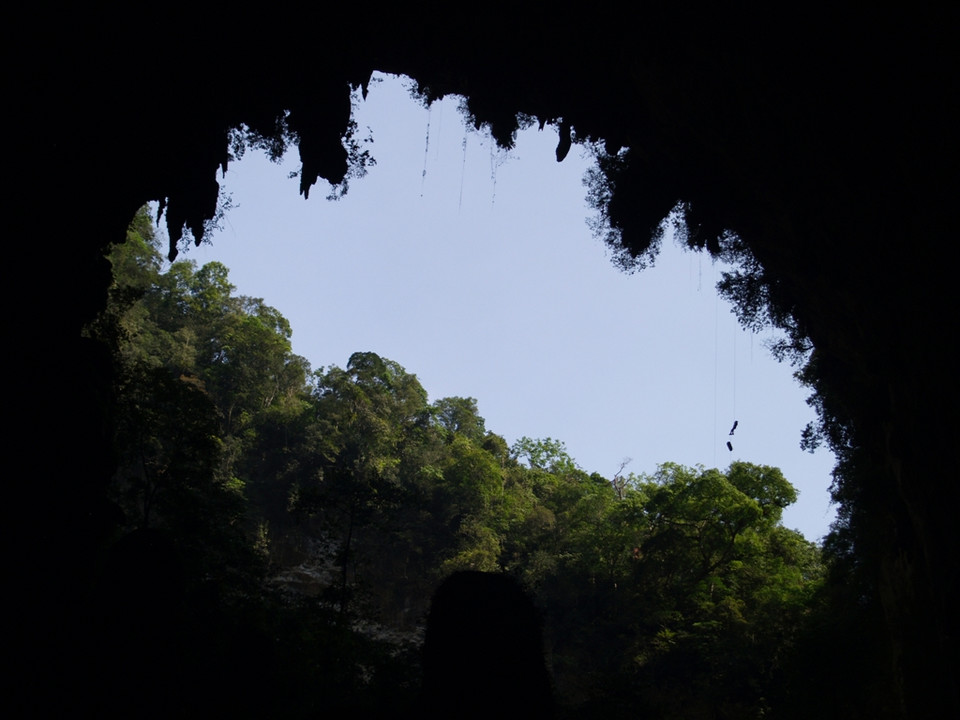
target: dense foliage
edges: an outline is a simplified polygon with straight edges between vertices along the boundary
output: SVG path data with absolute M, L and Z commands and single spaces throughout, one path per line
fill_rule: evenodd
M 605 477 L 582 470 L 559 440 L 522 438 L 512 445 L 486 427 L 473 398 L 443 398 L 431 403 L 414 373 L 372 352 L 355 352 L 346 366 L 313 370 L 291 350 L 289 322 L 262 300 L 235 295 L 224 265 L 175 262 L 165 272 L 146 212 L 140 211 L 128 233 L 127 243 L 112 249 L 113 280 L 108 308 L 87 332 L 111 347 L 118 402 L 114 414 L 117 469 L 109 491 L 117 513 L 117 533 L 105 549 L 95 634 L 113 649 L 104 668 L 104 711 L 123 712 L 161 678 L 169 689 L 147 714 L 167 715 L 196 707 L 298 717 L 337 710 L 395 713 L 415 707 L 419 684 L 419 649 L 431 594 L 442 578 L 459 569 L 509 573 L 532 595 L 542 612 L 547 660 L 560 713 L 570 717 L 695 717 L 824 716 L 837 665 L 825 658 L 812 673 L 809 659 L 829 647 L 862 639 L 853 623 L 839 633 L 820 549 L 779 522 L 797 493 L 777 468 L 736 461 L 725 470 L 665 464 L 654 475 Z M 809 693 L 810 678 L 821 684 L 815 697 Z

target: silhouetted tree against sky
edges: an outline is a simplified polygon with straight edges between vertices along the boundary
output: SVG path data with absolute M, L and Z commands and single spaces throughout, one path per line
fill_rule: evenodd
M 954 445 L 956 393 L 951 360 L 939 335 L 954 324 L 952 266 L 942 260 L 954 232 L 957 158 L 956 9 L 872 10 L 836 5 L 825 15 L 809 8 L 687 11 L 665 2 L 623 10 L 600 4 L 589 13 L 484 12 L 463 24 L 458 7 L 413 13 L 397 6 L 358 17 L 348 9 L 295 10 L 280 30 L 255 21 L 226 28 L 223 15 L 132 9 L 113 13 L 108 24 L 85 8 L 31 11 L 12 30 L 7 116 L 14 145 L 10 187 L 13 266 L 48 291 L 12 318 L 30 379 L 18 382 L 14 448 L 42 465 L 43 483 L 23 483 L 14 507 L 44 510 L 46 532 L 12 526 L 33 552 L 14 563 L 25 603 L 15 645 L 34 697 L 51 697 L 64 672 L 40 671 L 52 657 L 72 662 L 62 649 L 83 619 L 82 605 L 65 608 L 54 600 L 65 586 L 83 594 L 113 521 L 103 495 L 113 465 L 108 428 L 113 403 L 105 354 L 78 332 L 102 308 L 109 279 L 103 244 L 120 240 L 135 210 L 151 198 L 162 203 L 175 253 L 184 225 L 198 238 L 218 209 L 217 173 L 245 146 L 269 149 L 296 143 L 302 159 L 301 192 L 322 177 L 336 185 L 361 172 L 366 159 L 350 138 L 350 87 L 363 87 L 373 69 L 411 75 L 426 100 L 453 93 L 465 95 L 467 113 L 506 146 L 521 120 L 571 126 L 576 141 L 601 140 L 608 156 L 622 158 L 608 178 L 607 216 L 622 258 L 644 258 L 664 214 L 682 202 L 691 244 L 715 252 L 729 231 L 744 241 L 758 265 L 771 319 L 785 318 L 816 349 L 810 373 L 828 434 L 847 444 L 836 486 L 853 552 L 864 560 L 887 619 L 889 667 L 905 715 L 957 711 L 957 621 L 952 588 L 957 542 L 950 528 L 959 497 L 945 449 Z M 73 448 L 50 459 L 40 432 L 53 405 L 61 407 L 60 424 L 73 428 Z M 59 559 L 56 575 L 36 579 L 32 569 L 53 556 Z

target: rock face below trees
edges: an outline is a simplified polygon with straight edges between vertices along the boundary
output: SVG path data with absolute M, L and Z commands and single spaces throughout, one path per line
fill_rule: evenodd
M 5 205 L 14 213 L 7 244 L 8 266 L 21 274 L 14 324 L 29 382 L 17 375 L 17 433 L 11 442 L 37 468 L 15 502 L 22 573 L 56 556 L 64 573 L 38 582 L 23 602 L 22 646 L 38 677 L 78 658 L 60 650 L 82 618 L 62 597 L 64 587 L 82 592 L 112 522 L 100 491 L 111 470 L 109 381 L 102 352 L 79 336 L 79 328 L 102 307 L 109 274 L 100 254 L 105 243 L 121 240 L 132 213 L 146 200 L 162 200 L 172 231 L 187 226 L 197 234 L 217 209 L 217 174 L 243 146 L 275 153 L 290 143 L 300 149 L 304 195 L 319 177 L 337 183 L 361 166 L 364 158 L 349 143 L 350 86 L 362 87 L 374 69 L 415 77 L 426 100 L 457 92 L 467 97 L 466 111 L 507 146 L 521 116 L 572 128 L 576 139 L 601 140 L 614 160 L 620 148 L 630 148 L 628 164 L 611 161 L 604 203 L 626 263 L 647 256 L 652 230 L 677 203 L 684 203 L 692 244 L 723 253 L 723 231 L 734 230 L 757 263 L 759 282 L 745 285 L 744 304 L 794 329 L 817 349 L 810 369 L 829 436 L 846 464 L 838 492 L 845 531 L 837 542 L 853 547 L 854 566 L 885 602 L 891 661 L 905 715 L 928 716 L 957 706 L 957 627 L 952 592 L 957 542 L 949 529 L 960 498 L 945 449 L 955 446 L 956 385 L 947 348 L 956 304 L 946 249 L 952 245 L 957 178 L 956 17 L 917 11 L 908 16 L 832 8 L 828 17 L 806 8 L 787 18 L 781 8 L 741 15 L 687 12 L 657 3 L 627 15 L 595 5 L 587 15 L 487 9 L 463 22 L 463 8 L 371 11 L 365 16 L 315 10 L 272 16 L 266 7 L 246 18 L 131 11 L 100 19 L 77 9 L 21 21 L 4 105 L 14 163 Z M 49 452 L 51 412 L 73 445 Z

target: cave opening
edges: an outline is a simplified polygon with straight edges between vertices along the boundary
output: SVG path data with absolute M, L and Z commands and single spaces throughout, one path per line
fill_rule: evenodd
M 588 225 L 594 214 L 585 201 L 584 175 L 595 163 L 586 146 L 577 145 L 561 164 L 555 161 L 556 127 L 522 129 L 512 150 L 499 149 L 489 134 L 465 123 L 461 98 L 449 97 L 425 107 L 413 95 L 407 78 L 375 74 L 366 99 L 354 96 L 354 119 L 376 163 L 336 202 L 318 186 L 306 202 L 297 192 L 298 157 L 294 148 L 274 164 L 255 148 L 229 166 L 220 183 L 232 206 L 208 242 L 196 247 L 182 243 L 181 259 L 224 262 L 239 293 L 262 298 L 292 321 L 294 350 L 316 367 L 344 364 L 354 351 L 374 351 L 417 374 L 431 398 L 474 396 L 490 430 L 513 442 L 523 436 L 560 438 L 584 470 L 611 476 L 625 457 L 631 459 L 627 472 L 652 474 L 662 462 L 725 468 L 734 458 L 779 467 L 800 492 L 800 499 L 786 510 L 783 524 L 818 542 L 836 515 L 828 491 L 835 457 L 827 448 L 812 454 L 799 449 L 801 430 L 816 417 L 788 362 L 777 362 L 769 353 L 770 332 L 758 336 L 742 328 L 714 287 L 726 266 L 704 254 L 683 250 L 668 229 L 655 264 L 636 273 L 623 273 Z M 730 452 L 727 447 L 729 425 L 737 419 L 743 424 Z

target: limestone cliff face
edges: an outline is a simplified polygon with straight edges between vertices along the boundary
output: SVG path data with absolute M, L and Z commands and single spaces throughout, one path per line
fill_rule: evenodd
M 99 352 L 77 339 L 79 327 L 102 306 L 108 275 L 99 250 L 122 236 L 133 211 L 147 200 L 163 201 L 174 244 L 184 224 L 197 234 L 216 210 L 217 176 L 238 149 L 236 127 L 246 127 L 245 145 L 275 152 L 289 142 L 300 149 L 304 195 L 319 177 L 338 183 L 357 160 L 342 141 L 349 128 L 350 87 L 363 87 L 373 70 L 409 74 L 427 99 L 462 93 L 475 122 L 488 124 L 501 144 L 509 144 L 520 114 L 573 129 L 576 138 L 604 141 L 609 153 L 629 147 L 631 162 L 611 191 L 610 210 L 626 258 L 644 254 L 651 229 L 680 201 L 689 204 L 694 244 L 718 251 L 717 236 L 728 228 L 739 234 L 764 269 L 771 295 L 813 342 L 819 358 L 817 383 L 829 412 L 850 431 L 859 484 L 848 493 L 859 545 L 880 582 L 905 713 L 918 715 L 957 703 L 957 627 L 949 581 L 956 573 L 956 538 L 948 531 L 959 499 L 950 449 L 955 446 L 956 383 L 947 347 L 955 324 L 955 283 L 949 278 L 957 184 L 958 98 L 953 16 L 935 14 L 796 10 L 797 14 L 690 12 L 654 2 L 628 15 L 599 5 L 579 13 L 484 9 L 464 21 L 461 8 L 427 7 L 366 12 L 309 10 L 275 16 L 267 5 L 247 17 L 131 11 L 104 22 L 87 14 L 52 13 L 21 25 L 5 104 L 15 179 L 5 192 L 13 218 L 7 245 L 25 279 L 41 272 L 50 301 L 29 309 L 18 324 L 38 382 L 57 376 L 78 394 L 64 422 L 75 430 L 76 454 L 50 461 L 55 527 L 36 541 L 36 552 L 47 555 L 70 541 L 63 582 L 82 585 L 95 548 L 110 525 L 97 495 L 111 464 L 104 428 L 111 404 Z M 29 429 L 42 403 L 23 403 L 20 448 L 39 448 Z M 68 612 L 44 640 L 52 647 L 74 619 Z M 26 489 L 23 503 L 41 502 L 37 490 Z

